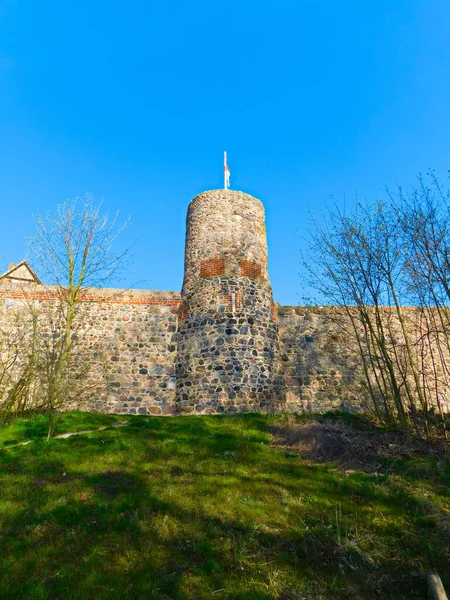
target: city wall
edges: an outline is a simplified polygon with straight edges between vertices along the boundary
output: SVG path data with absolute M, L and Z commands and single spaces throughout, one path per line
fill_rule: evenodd
M 83 398 L 63 408 L 111 413 L 148 414 L 175 414 L 175 370 L 177 315 L 180 294 L 175 292 L 104 289 L 91 291 L 80 302 L 81 315 L 77 318 L 76 334 L 84 348 L 86 358 L 91 362 L 91 375 L 104 385 L 104 392 L 93 397 Z M 60 303 L 55 289 L 38 285 L 19 285 L 0 282 L 0 328 L 6 329 L 13 321 L 17 314 L 29 312 L 31 302 L 34 308 L 50 315 L 55 308 L 55 316 Z
M 349 318 L 355 308 L 281 306 L 274 301 L 268 273 L 268 257 L 264 205 L 257 199 L 242 192 L 223 189 L 204 192 L 192 199 L 187 212 L 184 280 L 181 293 L 145 290 L 95 289 L 82 291 L 71 337 L 73 343 L 64 408 L 116 413 L 166 415 L 247 412 L 322 412 L 333 409 L 356 411 L 365 409 L 371 387 L 371 397 L 381 404 L 407 396 L 410 411 L 418 410 L 409 384 L 413 376 L 421 409 L 450 410 L 450 379 L 447 319 L 428 308 L 403 307 L 400 313 L 391 307 L 380 308 L 375 321 Z M 13 366 L 40 364 L 39 373 L 47 373 L 42 356 L 52 366 L 58 345 L 64 338 L 61 313 L 65 309 L 57 288 L 43 285 L 29 264 L 24 260 L 0 276 L 0 395 L 7 379 L 2 379 L 2 366 L 8 353 Z M 40 314 L 33 339 L 41 337 L 37 351 L 31 346 L 39 360 L 28 360 L 26 345 L 3 349 L 2 337 L 30 336 L 27 318 Z M 54 385 L 50 376 L 32 387 L 45 396 L 45 385 Z
M 178 341 L 180 293 L 138 290 L 103 289 L 91 291 L 82 298 L 76 334 L 84 345 L 87 355 L 99 357 L 93 366 L 104 379 L 104 392 L 91 398 L 81 398 L 64 408 L 111 413 L 169 415 L 181 412 L 176 399 L 176 366 Z M 365 397 L 363 379 L 355 349 L 349 341 L 346 329 L 341 326 L 336 318 L 336 310 L 330 307 L 286 307 L 274 305 L 278 316 L 281 373 L 285 386 L 281 396 L 276 399 L 276 410 L 320 412 L 331 409 L 360 410 L 363 406 Z M 56 290 L 51 287 L 33 284 L 28 285 L 0 282 L 0 328 L 6 329 L 18 311 L 23 310 L 31 303 L 40 310 L 47 312 L 58 305 Z M 230 399 L 223 410 L 229 412 L 245 412 L 249 410 Z M 210 408 L 200 405 L 199 413 L 217 412 Z

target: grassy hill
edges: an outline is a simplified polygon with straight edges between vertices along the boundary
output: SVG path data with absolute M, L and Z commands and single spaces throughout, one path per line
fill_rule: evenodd
M 383 431 L 363 419 L 332 415 L 318 419 L 258 415 L 163 418 L 106 416 L 83 413 L 69 413 L 62 415 L 58 432 L 89 430 L 93 432 L 45 442 L 46 424 L 44 417 L 19 421 L 0 430 L 0 598 L 22 599 L 223 599 L 394 599 L 428 598 L 424 573 L 435 569 L 450 590 L 450 464 L 441 448 L 429 449 L 394 432 Z M 128 422 L 124 427 L 110 427 L 121 421 Z M 16 445 L 31 439 L 29 445 Z

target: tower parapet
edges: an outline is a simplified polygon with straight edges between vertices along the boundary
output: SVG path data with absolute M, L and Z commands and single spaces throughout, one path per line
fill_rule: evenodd
M 268 273 L 266 232 L 264 207 L 260 201 L 245 193 L 228 190 L 216 190 L 202 193 L 192 200 L 188 210 L 187 220 L 184 279 L 179 312 L 177 368 L 177 408 L 181 413 L 271 411 L 281 400 L 281 383 L 278 366 L 278 327 Z

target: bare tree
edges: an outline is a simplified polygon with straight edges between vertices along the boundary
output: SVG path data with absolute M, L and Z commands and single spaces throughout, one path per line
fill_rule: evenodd
M 118 225 L 118 214 L 111 218 L 101 211 L 101 205 L 95 203 L 90 196 L 82 199 L 68 200 L 59 206 L 55 214 L 36 217 L 36 233 L 29 241 L 29 251 L 56 299 L 42 306 L 38 329 L 40 366 L 39 371 L 40 386 L 44 396 L 44 403 L 49 419 L 48 438 L 52 435 L 56 426 L 57 410 L 70 399 L 89 390 L 89 383 L 96 382 L 90 375 L 92 359 L 84 344 L 88 329 L 84 305 L 89 299 L 89 293 L 92 288 L 107 286 L 112 280 L 116 281 L 126 268 L 130 253 L 129 245 L 118 252 L 113 249 L 117 239 L 129 222 Z
M 448 370 L 450 322 L 450 196 L 442 191 L 434 178 L 434 191 L 427 188 L 421 179 L 417 188 L 405 193 L 401 189 L 395 194 L 388 192 L 387 202 L 359 203 L 345 213 L 334 204 L 321 219 L 314 219 L 314 227 L 309 234 L 310 250 L 303 263 L 309 282 L 319 293 L 320 300 L 339 306 L 345 312 L 355 345 L 359 354 L 368 392 L 374 412 L 386 422 L 396 422 L 406 429 L 412 425 L 418 434 L 431 435 L 430 427 L 437 427 L 446 435 L 443 403 L 442 399 L 448 391 L 449 374 Z M 438 421 L 432 418 L 436 406 L 440 416 Z
M 344 213 L 335 205 L 329 208 L 324 218 L 314 220 L 314 228 L 310 233 L 310 251 L 304 262 L 310 283 L 328 303 L 342 307 L 348 319 L 356 346 L 359 353 L 368 391 L 375 411 L 379 417 L 388 422 L 399 420 L 405 428 L 407 419 L 402 394 L 402 378 L 398 371 L 395 356 L 392 352 L 390 341 L 391 337 L 389 315 L 384 308 L 389 302 L 389 291 L 380 265 L 384 264 L 389 246 L 380 234 L 380 216 L 384 207 L 379 203 L 372 205 L 358 204 L 352 212 Z
M 13 417 L 23 416 L 42 409 L 41 397 L 39 384 L 40 362 L 40 349 L 39 338 L 40 316 L 35 301 L 23 299 L 15 302 L 4 311 L 0 329 L 0 422 L 4 423 Z
M 424 406 L 427 410 L 437 409 L 436 419 L 446 435 L 443 399 L 450 380 L 449 358 L 450 354 L 450 191 L 445 189 L 432 171 L 427 179 L 419 176 L 417 186 L 404 189 L 400 187 L 394 192 L 388 191 L 389 197 L 401 221 L 402 243 L 406 257 L 404 268 L 407 283 L 406 287 L 413 303 L 421 307 L 421 354 L 419 358 L 422 371 L 432 371 L 433 377 L 423 377 L 422 386 L 424 390 L 425 401 Z

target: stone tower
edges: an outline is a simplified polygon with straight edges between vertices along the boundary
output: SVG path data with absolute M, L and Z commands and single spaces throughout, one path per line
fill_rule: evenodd
M 181 413 L 198 413 L 268 411 L 276 410 L 280 402 L 282 392 L 278 364 L 278 329 L 276 308 L 273 303 L 272 291 L 268 275 L 267 248 L 264 207 L 260 201 L 245 193 L 228 190 L 215 190 L 202 193 L 193 199 L 188 209 L 186 238 L 184 279 L 179 310 L 177 369 L 177 411 Z

